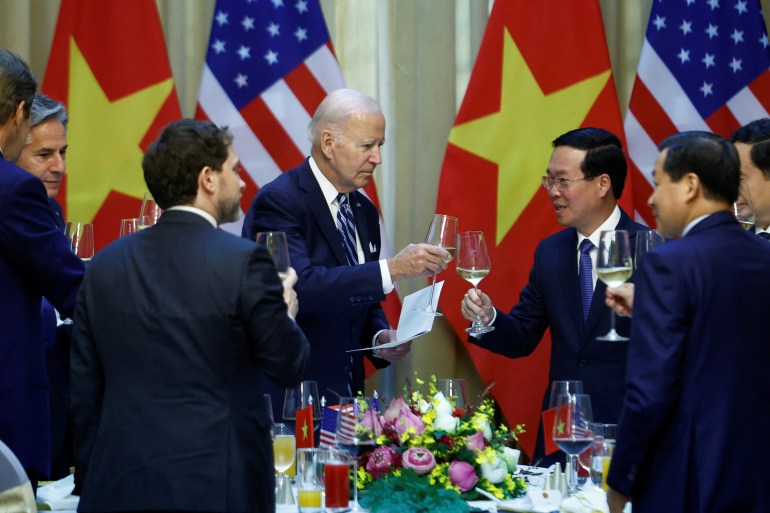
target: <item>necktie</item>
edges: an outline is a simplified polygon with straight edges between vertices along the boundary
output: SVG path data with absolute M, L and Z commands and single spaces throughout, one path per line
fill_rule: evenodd
M 589 253 L 595 246 L 590 240 L 586 238 L 581 243 L 579 247 L 580 254 L 579 263 L 579 277 L 581 300 L 583 317 L 584 323 L 587 319 L 593 294 L 592 262 Z
M 337 197 L 338 204 L 337 221 L 337 228 L 341 235 L 346 256 L 349 265 L 353 266 L 358 264 L 358 258 L 356 246 L 356 234 L 355 221 L 346 194 L 340 193 Z M 348 395 L 352 397 L 355 391 L 354 388 L 353 369 L 355 364 L 352 352 L 350 358 L 350 365 L 347 374 L 347 389 Z
M 770 241 L 770 232 L 761 232 L 757 234 L 760 237 L 768 241 Z
M 347 194 L 340 193 L 337 197 L 339 208 L 337 214 L 337 227 L 342 237 L 343 245 L 348 263 L 350 265 L 358 265 L 358 255 L 356 247 L 356 229 L 354 217 L 348 201 Z

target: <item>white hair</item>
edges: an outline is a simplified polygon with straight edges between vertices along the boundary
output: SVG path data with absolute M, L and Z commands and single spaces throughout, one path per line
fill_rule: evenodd
M 365 93 L 350 88 L 336 89 L 328 94 L 318 107 L 308 126 L 308 136 L 314 147 L 319 143 L 321 132 L 326 129 L 330 129 L 335 136 L 339 135 L 341 128 L 349 117 L 358 114 L 364 114 L 373 113 L 382 114 L 382 110 L 378 102 Z

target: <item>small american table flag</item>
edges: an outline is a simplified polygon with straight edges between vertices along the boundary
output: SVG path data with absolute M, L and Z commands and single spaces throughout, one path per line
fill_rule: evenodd
M 319 448 L 332 448 L 335 446 L 336 434 L 336 428 L 338 415 L 337 406 L 329 407 L 324 406 L 322 409 L 321 423 L 319 437 Z

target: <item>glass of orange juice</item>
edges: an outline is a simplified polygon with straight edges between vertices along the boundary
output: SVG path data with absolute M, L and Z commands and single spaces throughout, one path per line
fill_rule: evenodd
M 296 462 L 297 472 L 296 484 L 297 488 L 297 499 L 299 511 L 303 513 L 310 512 L 322 512 L 323 504 L 322 496 L 324 488 L 324 466 L 323 449 L 313 448 L 303 448 L 297 450 L 297 458 Z

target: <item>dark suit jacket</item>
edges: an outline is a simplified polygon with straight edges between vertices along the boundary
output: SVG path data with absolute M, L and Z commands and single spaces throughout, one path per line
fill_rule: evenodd
M 519 301 L 508 314 L 498 310 L 493 331 L 484 335 L 479 339 L 469 338 L 470 342 L 513 359 L 531 354 L 540 342 L 546 330 L 550 326 L 552 343 L 548 386 L 543 399 L 543 410 L 548 408 L 550 397 L 550 382 L 557 380 L 582 380 L 585 393 L 590 394 L 595 422 L 614 423 L 618 419 L 622 402 L 626 363 L 627 343 L 606 342 L 595 339 L 610 330 L 610 311 L 604 302 L 606 287 L 601 280 L 597 280 L 587 322 L 583 322 L 577 267 L 577 230 L 569 227 L 541 241 L 537 248 L 528 283 L 521 292 Z M 633 250 L 636 231 L 645 227 L 632 221 L 621 209 L 621 217 L 616 229 L 629 230 Z M 619 316 L 616 320 L 616 328 L 621 335 L 628 335 L 630 321 Z M 543 456 L 543 440 L 540 432 L 533 457 L 536 461 Z
M 637 274 L 626 392 L 608 483 L 620 492 L 633 496 L 633 513 L 653 511 L 690 512 L 728 512 L 757 513 L 770 511 L 770 439 L 766 433 L 770 422 L 770 380 L 766 379 L 770 362 L 770 341 L 766 321 L 770 299 L 770 247 L 765 240 L 743 230 L 729 212 L 718 212 L 699 222 L 685 237 L 661 247 L 642 262 Z
M 84 273 L 83 264 L 72 252 L 61 230 L 56 227 L 43 184 L 35 176 L 0 158 L 0 285 L 0 396 L 0 438 L 13 450 L 25 468 L 47 476 L 50 457 L 50 443 L 48 401 L 48 381 L 46 372 L 41 330 L 41 302 L 43 295 L 65 316 L 72 316 L 78 288 Z
M 269 419 L 263 398 L 262 379 L 263 374 L 286 386 L 294 386 L 304 372 L 309 358 L 309 345 L 295 322 L 287 314 L 282 287 L 268 252 L 253 243 L 214 228 L 195 212 L 166 211 L 156 226 L 116 241 L 94 256 L 77 300 L 70 381 L 78 476 L 76 480 L 82 491 L 79 511 L 175 510 L 223 512 L 274 511 L 273 466 Z
M 381 245 L 378 213 L 373 204 L 360 192 L 351 193 L 348 198 L 355 217 L 358 235 L 365 255 L 365 264 L 348 266 L 342 245 L 342 239 L 307 160 L 298 167 L 286 172 L 260 190 L 247 214 L 243 230 L 244 237 L 254 240 L 258 231 L 284 231 L 287 235 L 291 263 L 300 278 L 296 286 L 299 300 L 298 322 L 310 341 L 312 348 L 312 363 L 304 379 L 319 381 L 319 392 L 332 403 L 336 403 L 336 398 L 329 390 L 345 395 L 351 355 L 345 350 L 370 346 L 376 332 L 389 326 L 379 302 L 385 299 L 378 260 Z M 364 380 L 363 355 L 352 352 L 354 360 L 353 372 L 356 389 L 363 390 Z M 283 391 L 277 391 L 274 403 L 274 408 L 283 404 Z M 385 367 L 389 362 L 378 358 L 370 358 L 377 367 Z

